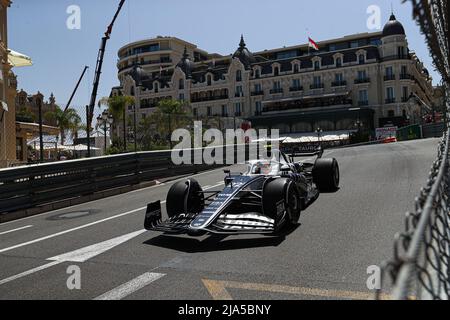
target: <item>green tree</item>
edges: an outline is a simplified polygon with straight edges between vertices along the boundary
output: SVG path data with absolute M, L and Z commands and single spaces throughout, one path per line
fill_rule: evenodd
M 114 120 L 114 131 L 118 136 L 117 129 L 117 124 L 122 120 L 123 130 L 123 149 L 125 152 L 127 148 L 126 141 L 126 109 L 128 106 L 133 105 L 135 101 L 134 97 L 125 95 L 119 96 L 105 97 L 100 99 L 98 103 L 99 107 L 106 106 L 108 109 L 109 114 L 111 114 Z
M 55 122 L 60 131 L 61 140 L 61 144 L 64 145 L 66 136 L 70 131 L 74 137 L 79 129 L 80 129 L 81 119 L 76 110 L 72 108 L 67 109 L 65 112 L 57 105 L 55 111 L 50 111 L 45 114 L 44 117 L 47 121 L 51 122 Z
M 171 135 L 174 130 L 184 128 L 192 124 L 192 116 L 187 105 L 180 101 L 172 99 L 167 99 L 159 101 L 155 111 L 141 123 L 140 129 L 140 135 L 147 136 L 149 131 L 155 131 L 155 135 L 159 136 L 160 140 L 167 141 L 171 146 Z

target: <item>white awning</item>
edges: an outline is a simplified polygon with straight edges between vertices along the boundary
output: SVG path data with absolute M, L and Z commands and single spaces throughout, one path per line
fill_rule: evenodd
M 30 57 L 27 56 L 18 52 L 9 49 L 10 52 L 8 54 L 8 62 L 14 67 L 18 67 L 31 66 L 34 64 L 33 63 Z

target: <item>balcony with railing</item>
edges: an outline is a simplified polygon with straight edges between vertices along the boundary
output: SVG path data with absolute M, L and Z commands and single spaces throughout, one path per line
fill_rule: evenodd
M 347 85 L 347 81 L 343 80 L 341 81 L 336 81 L 332 82 L 331 86 L 334 87 L 340 87 L 345 86 Z
M 264 95 L 264 91 L 262 90 L 259 90 L 251 92 L 251 96 L 260 96 Z
M 408 102 L 410 98 L 405 96 L 406 97 L 402 97 L 401 100 L 401 102 L 404 103 Z
M 388 98 L 386 99 L 385 100 L 385 104 L 392 104 L 396 102 L 396 99 L 394 98 Z
M 396 78 L 395 74 L 388 74 L 384 76 L 384 81 L 391 81 L 396 79 Z
M 224 100 L 228 99 L 228 95 L 215 95 L 215 96 L 197 97 L 193 96 L 191 99 L 191 103 L 206 102 L 220 100 Z
M 291 92 L 296 92 L 303 91 L 303 86 L 295 86 L 293 87 L 292 87 L 288 90 Z
M 414 78 L 411 74 L 403 73 L 404 74 L 400 74 L 400 80 L 413 80 Z
M 354 83 L 357 84 L 359 84 L 370 83 L 371 81 L 369 77 L 365 77 L 363 78 L 359 78 L 355 79 Z
M 310 89 L 314 90 L 317 89 L 324 89 L 324 83 L 318 83 L 310 85 Z
M 275 88 L 271 90 L 270 89 L 270 94 L 282 94 L 284 92 L 283 88 Z

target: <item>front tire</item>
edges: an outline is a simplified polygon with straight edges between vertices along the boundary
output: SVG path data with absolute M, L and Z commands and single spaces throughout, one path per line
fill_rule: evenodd
M 286 214 L 285 217 L 285 225 L 294 225 L 298 224 L 301 212 L 302 201 L 297 187 L 294 181 L 284 178 L 279 178 L 266 182 L 263 191 L 263 213 L 270 218 L 274 219 L 277 225 L 280 218 L 281 218 L 280 205 L 282 205 Z
M 194 179 L 190 179 L 186 181 L 181 181 L 174 184 L 170 189 L 167 196 L 166 203 L 167 213 L 170 219 L 171 218 L 180 214 L 197 213 L 201 212 L 204 208 L 204 196 L 203 191 L 199 183 Z

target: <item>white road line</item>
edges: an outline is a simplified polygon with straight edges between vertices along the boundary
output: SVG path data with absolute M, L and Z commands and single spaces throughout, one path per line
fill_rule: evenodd
M 69 233 L 90 227 L 101 223 L 122 217 L 128 215 L 141 211 L 146 209 L 146 207 L 142 207 L 137 209 L 120 214 L 107 218 L 100 220 L 71 229 L 63 231 L 43 237 L 33 240 L 12 246 L 7 248 L 1 249 L 0 248 L 0 253 L 3 253 L 9 251 L 26 246 L 32 244 L 53 238 Z
M 7 283 L 24 277 L 43 270 L 54 266 L 59 264 L 63 262 L 58 261 L 54 261 L 50 263 L 44 265 L 24 272 L 10 277 L 2 280 L 0 280 L 0 285 L 3 285 Z
M 95 298 L 94 300 L 120 300 L 142 289 L 151 283 L 160 279 L 165 276 L 165 274 L 155 273 L 146 273 L 124 284 L 119 286 L 112 290 L 102 295 Z
M 83 263 L 118 246 L 144 233 L 147 230 L 141 230 L 135 232 L 89 246 L 67 253 L 47 259 L 50 263 L 37 267 L 21 273 L 2 280 L 0 280 L 0 285 L 22 278 L 41 271 L 57 265 L 61 264 L 65 262 L 70 262 Z
M 3 232 L 0 232 L 0 235 L 3 235 L 18 231 L 33 227 L 33 225 L 30 225 L 22 227 L 7 231 Z

